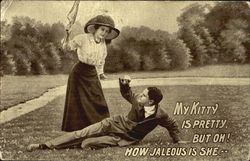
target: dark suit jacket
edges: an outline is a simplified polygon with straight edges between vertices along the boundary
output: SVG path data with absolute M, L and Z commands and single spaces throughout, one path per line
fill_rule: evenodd
M 167 113 L 162 109 L 161 109 L 159 105 L 156 105 L 156 112 L 145 119 L 144 115 L 145 111 L 144 112 L 144 107 L 138 103 L 136 99 L 137 95 L 132 92 L 131 89 L 128 84 L 123 85 L 120 81 L 120 91 L 122 95 L 126 100 L 132 104 L 131 110 L 128 114 L 127 118 L 132 121 L 137 123 L 136 124 L 131 130 L 130 130 L 125 134 L 120 137 L 124 137 L 126 139 L 127 136 L 134 138 L 136 140 L 142 140 L 145 136 L 159 125 L 167 129 L 174 142 L 178 142 L 180 140 L 178 134 L 179 136 L 179 132 L 178 127 L 175 121 L 169 117 Z
M 166 128 L 169 132 L 170 136 L 172 137 L 174 142 L 176 142 L 180 140 L 178 136 L 179 132 L 176 122 L 168 116 L 166 112 L 162 109 L 161 109 L 159 105 L 156 105 L 156 112 L 145 119 L 144 115 L 145 111 L 143 106 L 138 103 L 136 99 L 137 95 L 133 94 L 128 84 L 127 86 L 120 83 L 120 90 L 123 97 L 132 104 L 132 106 L 127 116 L 119 115 L 113 116 L 105 119 L 101 121 L 100 128 L 100 133 L 94 135 L 99 136 L 109 135 L 114 136 L 118 136 L 119 138 L 116 143 L 120 146 L 125 146 L 137 143 L 145 137 L 145 136 L 159 125 Z M 57 147 L 58 148 L 62 148 L 76 145 L 80 144 L 84 138 L 79 139 L 71 141 L 73 142 L 68 142 Z M 107 143 L 107 139 L 103 142 Z

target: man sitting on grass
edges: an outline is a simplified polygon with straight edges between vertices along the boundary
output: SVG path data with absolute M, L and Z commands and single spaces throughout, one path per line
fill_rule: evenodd
M 28 152 L 37 149 L 57 149 L 75 147 L 79 147 L 84 148 L 88 147 L 93 148 L 102 148 L 110 146 L 125 146 L 135 144 L 142 140 L 145 136 L 159 125 L 166 128 L 172 138 L 174 143 L 185 143 L 185 141 L 180 141 L 178 127 L 175 121 L 171 119 L 164 110 L 160 108 L 159 103 L 163 97 L 161 92 L 158 88 L 154 87 L 149 87 L 145 89 L 142 93 L 135 95 L 131 90 L 129 85 L 130 81 L 129 77 L 124 77 L 123 79 L 119 78 L 120 90 L 122 95 L 126 100 L 132 104 L 131 109 L 127 116 L 119 115 L 104 119 L 100 122 L 91 125 L 83 129 L 77 131 L 69 132 L 61 136 L 44 143 L 45 144 L 30 144 L 27 148 Z

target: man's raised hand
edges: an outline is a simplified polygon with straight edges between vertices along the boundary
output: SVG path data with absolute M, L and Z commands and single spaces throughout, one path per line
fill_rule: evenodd
M 126 75 L 122 78 L 119 78 L 119 79 L 122 84 L 128 84 L 132 81 L 131 80 L 130 76 Z

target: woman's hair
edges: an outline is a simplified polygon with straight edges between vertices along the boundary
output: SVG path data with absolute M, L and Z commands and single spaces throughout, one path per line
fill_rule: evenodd
M 96 31 L 100 26 L 102 26 L 104 25 L 95 24 L 94 27 Z M 105 38 L 105 43 L 108 44 L 110 44 L 112 40 L 106 39 Z M 112 30 L 109 26 L 109 32 L 110 34 Z

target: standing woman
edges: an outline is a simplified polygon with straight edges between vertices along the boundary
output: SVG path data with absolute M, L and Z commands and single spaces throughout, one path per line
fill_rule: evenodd
M 73 68 L 69 76 L 66 95 L 65 105 L 62 126 L 62 130 L 68 132 L 78 130 L 95 123 L 100 121 L 109 116 L 109 112 L 105 98 L 102 89 L 99 78 L 105 78 L 103 71 L 105 60 L 107 53 L 106 42 L 110 42 L 110 41 L 118 36 L 120 32 L 115 26 L 113 19 L 109 16 L 103 15 L 98 15 L 87 22 L 84 28 L 85 34 L 81 34 L 77 36 L 71 41 L 65 41 L 64 48 L 73 50 L 76 49 L 79 61 Z

